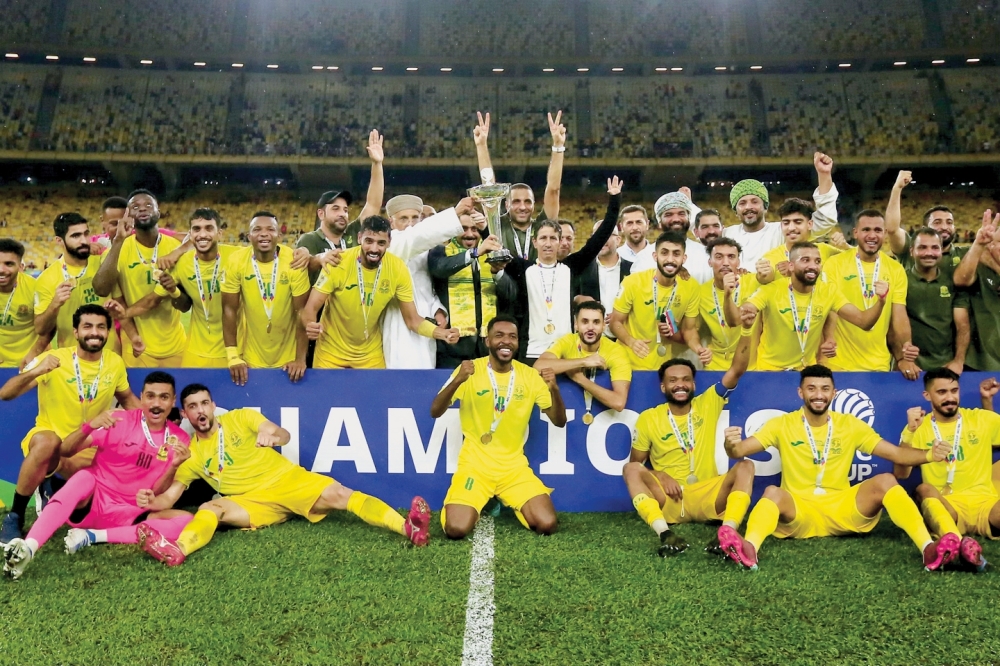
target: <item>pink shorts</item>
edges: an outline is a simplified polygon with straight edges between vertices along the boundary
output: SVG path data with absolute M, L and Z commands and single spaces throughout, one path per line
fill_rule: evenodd
M 73 527 L 88 529 L 103 529 L 128 526 L 133 524 L 148 511 L 135 505 L 134 497 L 129 504 L 123 499 L 98 484 L 95 488 L 92 496 L 88 513 L 78 522 L 68 521 Z

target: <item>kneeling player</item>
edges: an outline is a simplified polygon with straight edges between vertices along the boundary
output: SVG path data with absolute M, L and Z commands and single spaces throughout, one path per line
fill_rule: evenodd
M 961 539 L 959 551 L 962 560 L 981 572 L 987 565 L 980 544 L 968 534 L 977 534 L 993 539 L 1000 537 L 1000 497 L 991 480 L 992 446 L 1000 446 L 1000 416 L 990 411 L 960 408 L 959 376 L 947 367 L 928 371 L 924 377 L 924 398 L 931 403 L 931 416 L 928 420 L 922 407 L 908 409 L 908 424 L 901 434 L 901 445 L 925 452 L 939 442 L 945 443 L 950 451 L 946 460 L 925 465 L 921 470 L 923 482 L 915 489 L 926 522 L 932 532 L 942 538 Z M 996 379 L 983 380 L 980 390 L 984 398 L 995 389 Z M 908 478 L 911 467 L 896 465 L 896 477 Z
M 892 521 L 906 533 L 922 552 L 925 568 L 935 570 L 956 556 L 959 544 L 957 537 L 932 541 L 916 506 L 891 473 L 880 474 L 850 487 L 849 477 L 856 451 L 876 455 L 899 465 L 914 466 L 945 459 L 950 448 L 941 442 L 926 451 L 898 447 L 881 438 L 872 428 L 854 416 L 828 411 L 836 392 L 831 370 L 823 366 L 813 365 L 801 370 L 798 392 L 804 403 L 803 409 L 770 419 L 753 437 L 741 440 L 741 427 L 726 428 L 726 450 L 730 457 L 739 459 L 775 446 L 780 454 L 782 467 L 781 487 L 769 486 L 750 514 L 744 540 L 734 531 L 721 540 L 723 549 L 731 559 L 752 570 L 757 569 L 757 554 L 764 539 L 772 534 L 780 538 L 809 538 L 870 532 L 876 526 L 884 507 Z
M 170 485 L 176 470 L 188 457 L 188 435 L 167 419 L 175 400 L 173 377 L 158 370 L 147 375 L 140 398 L 141 409 L 106 412 L 66 436 L 62 443 L 62 454 L 67 457 L 92 446 L 96 451 L 91 466 L 74 474 L 43 509 L 25 539 L 15 538 L 4 549 L 4 574 L 13 579 L 18 579 L 37 552 L 63 524 L 73 525 L 65 539 L 67 553 L 73 554 L 83 547 L 100 542 L 129 544 L 138 542 L 138 529 L 147 525 L 176 537 L 191 519 L 191 515 L 181 511 L 166 511 L 155 513 L 140 505 L 145 497 Z M 85 514 L 74 521 L 76 511 Z M 145 516 L 145 521 L 139 526 L 135 525 Z
M 448 538 L 460 539 L 472 531 L 484 506 L 494 496 L 514 510 L 521 523 L 540 534 L 552 534 L 557 528 L 556 513 L 547 488 L 532 471 L 523 452 L 528 422 L 536 404 L 558 428 L 566 424 L 565 408 L 551 367 L 536 370 L 515 360 L 518 350 L 518 330 L 514 318 L 499 314 L 488 323 L 486 344 L 489 357 L 463 361 L 432 402 L 430 413 L 433 418 L 440 418 L 455 400 L 459 400 L 463 439 L 458 465 L 445 499 L 441 520 Z
M 170 566 L 179 565 L 192 553 L 210 542 L 219 524 L 252 529 L 281 523 L 296 514 L 316 523 L 333 510 L 347 510 L 366 522 L 406 536 L 417 546 L 427 544 L 430 511 L 421 497 L 413 498 L 408 520 L 379 499 L 347 488 L 329 477 L 308 471 L 292 463 L 270 447 L 287 445 L 291 435 L 253 410 L 237 409 L 215 417 L 215 404 L 207 387 L 191 383 L 180 392 L 183 413 L 195 430 L 190 459 L 180 467 L 170 488 L 152 502 L 151 509 L 158 510 L 169 508 L 195 479 L 202 478 L 218 489 L 220 496 L 202 505 L 192 521 L 174 541 L 150 527 L 140 526 L 140 544 L 147 553 Z
M 658 553 L 661 557 L 682 552 L 689 546 L 684 539 L 670 530 L 668 523 L 725 521 L 719 531 L 720 541 L 727 530 L 736 531 L 749 507 L 754 475 L 753 462 L 741 460 L 724 474 L 719 476 L 714 456 L 717 423 L 730 395 L 748 366 L 752 329 L 746 328 L 740 338 L 731 365 L 719 384 L 714 384 L 694 398 L 696 369 L 685 359 L 670 359 L 659 368 L 661 388 L 666 397 L 666 404 L 644 411 L 638 418 L 629 462 L 623 467 L 623 477 L 636 511 L 661 538 Z M 714 550 L 717 546 L 713 541 L 707 550 Z M 647 460 L 653 469 L 645 467 Z

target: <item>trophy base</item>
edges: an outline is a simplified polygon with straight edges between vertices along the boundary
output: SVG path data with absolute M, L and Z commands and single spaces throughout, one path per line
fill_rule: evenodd
M 507 263 L 512 260 L 512 254 L 506 249 L 502 248 L 498 250 L 490 252 L 487 258 L 487 262 L 491 264 L 498 264 Z

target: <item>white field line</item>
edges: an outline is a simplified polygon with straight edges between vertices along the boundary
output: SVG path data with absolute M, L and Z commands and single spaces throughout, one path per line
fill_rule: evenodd
M 492 654 L 493 630 L 495 609 L 494 594 L 494 525 L 493 518 L 487 515 L 480 519 L 474 533 L 470 569 L 470 583 L 467 603 L 466 620 L 462 662 L 463 666 L 492 666 L 493 662 Z

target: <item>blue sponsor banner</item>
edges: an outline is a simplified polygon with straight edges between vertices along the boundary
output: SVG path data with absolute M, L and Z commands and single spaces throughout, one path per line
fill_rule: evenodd
M 346 486 L 378 495 L 394 506 L 407 506 L 413 495 L 422 494 L 435 509 L 441 507 L 462 442 L 457 406 L 435 422 L 428 413 L 431 400 L 450 375 L 447 371 L 311 370 L 302 382 L 292 385 L 281 370 L 252 370 L 246 387 L 235 387 L 225 370 L 175 370 L 178 389 L 195 381 L 210 386 L 219 408 L 253 407 L 292 433 L 292 440 L 281 453 L 306 468 L 335 478 Z M 525 449 L 531 465 L 546 485 L 554 488 L 553 501 L 560 511 L 630 511 L 632 507 L 619 473 L 629 454 L 632 429 L 640 412 L 664 401 L 656 373 L 635 373 L 626 410 L 617 414 L 594 401 L 594 421 L 589 427 L 581 421 L 585 412 L 582 391 L 570 381 L 559 381 L 570 419 L 565 428 L 554 428 L 535 410 Z M 925 404 L 921 383 L 909 382 L 897 373 L 841 373 L 836 376 L 838 391 L 832 409 L 854 415 L 872 425 L 883 437 L 894 443 L 905 425 L 907 408 Z M 797 393 L 798 373 L 748 373 L 733 394 L 717 428 L 715 456 L 720 471 L 730 465 L 722 445 L 724 427 L 743 426 L 745 436 L 752 434 L 769 418 L 802 407 Z M 38 403 L 33 391 L 15 401 L 0 403 L 2 430 L 0 479 L 15 482 L 22 459 L 19 442 L 33 425 Z M 766 486 L 780 482 L 780 459 L 770 451 L 756 456 L 755 500 Z M 859 454 L 852 469 L 853 484 L 892 468 L 890 462 Z M 986 373 L 966 373 L 962 378 L 962 407 L 979 407 L 978 385 Z M 722 373 L 704 372 L 697 376 L 698 391 L 707 390 Z M 129 378 L 137 396 L 146 370 L 129 370 Z M 0 369 L 0 381 L 6 381 L 14 372 Z M 916 472 L 906 484 L 911 487 L 920 477 Z M 597 382 L 608 385 L 607 372 Z

